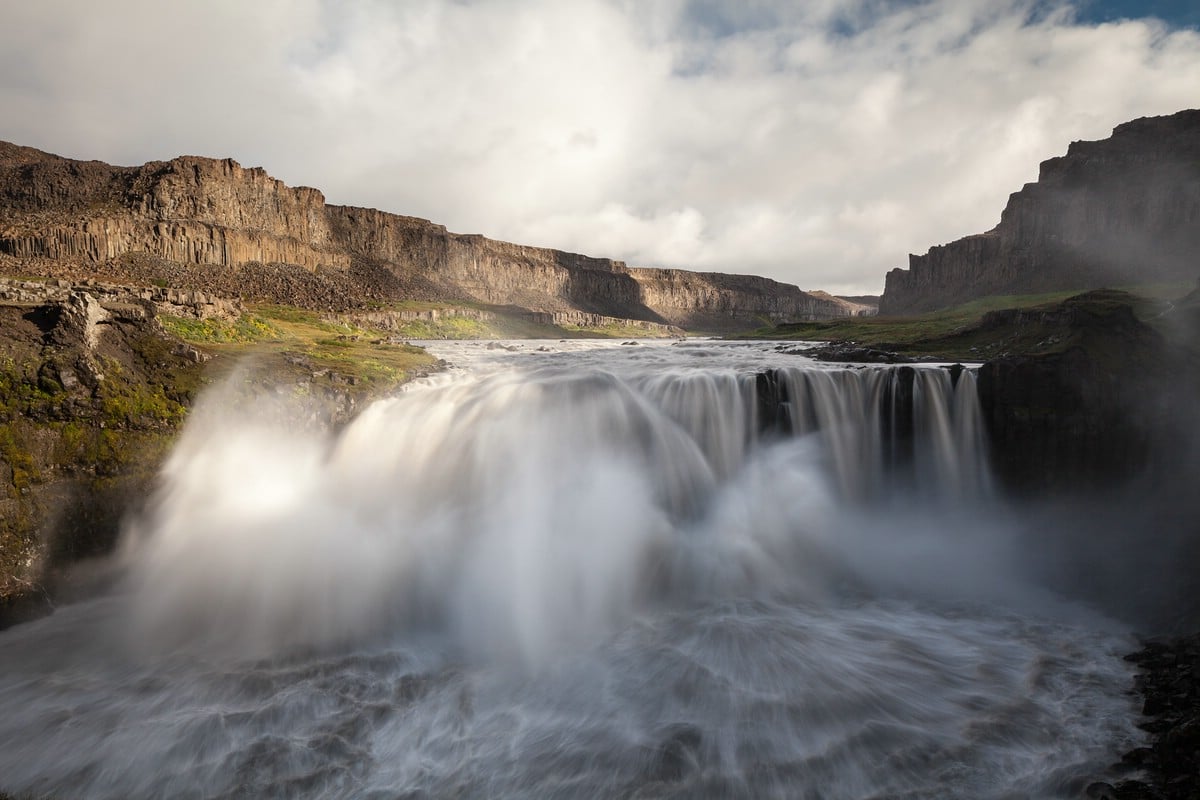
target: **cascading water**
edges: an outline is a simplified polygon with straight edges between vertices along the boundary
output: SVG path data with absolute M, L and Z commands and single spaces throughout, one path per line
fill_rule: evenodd
M 287 409 L 240 406 L 217 393 L 202 401 L 165 469 L 162 489 L 122 542 L 119 591 L 0 635 L 0 791 L 93 798 L 186 797 L 1067 797 L 1135 741 L 1121 629 L 1025 580 L 999 504 L 989 518 L 979 511 L 990 495 L 972 373 L 937 368 L 823 368 L 761 349 L 734 345 L 591 347 L 572 352 L 497 351 L 460 343 L 438 353 L 470 369 L 420 383 L 372 406 L 340 433 L 298 430 Z

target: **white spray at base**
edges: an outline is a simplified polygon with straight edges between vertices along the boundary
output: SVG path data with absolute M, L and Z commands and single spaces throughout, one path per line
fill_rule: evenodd
M 777 375 L 788 425 L 768 424 L 755 375 L 725 368 L 579 369 L 570 359 L 557 369 L 435 379 L 373 406 L 336 434 L 304 423 L 303 411 L 214 392 L 194 413 L 163 475 L 161 490 L 124 541 L 122 591 L 0 633 L 0 790 L 20 795 L 92 798 L 278 798 L 879 797 L 1069 798 L 1137 741 L 1123 634 L 1026 582 L 1001 509 L 988 504 L 980 449 L 968 372 L 953 386 L 942 369 L 918 371 L 911 403 L 895 393 L 896 370 L 783 371 Z M 910 442 L 894 415 L 912 415 Z M 604 358 L 632 362 L 636 355 L 615 350 Z
M 451 630 L 463 652 L 473 658 L 517 661 L 532 667 L 558 651 L 602 638 L 644 607 L 699 597 L 813 597 L 870 573 L 871 535 L 901 536 L 903 531 L 881 532 L 863 506 L 847 503 L 883 481 L 888 452 L 881 429 L 892 408 L 881 399 L 894 369 L 780 372 L 790 389 L 794 437 L 759 437 L 754 376 L 725 371 L 660 372 L 623 379 L 603 371 L 514 373 L 428 382 L 370 407 L 339 434 L 294 428 L 295 409 L 232 404 L 218 393 L 198 408 L 164 471 L 164 488 L 127 539 L 134 634 L 143 645 L 169 652 L 181 646 L 251 658 L 340 645 L 391 632 L 426 629 Z M 980 440 L 955 433 L 979 428 L 969 372 L 954 389 L 944 369 L 920 370 L 914 384 L 915 473 L 919 484 L 903 483 L 945 514 L 946 487 L 956 508 L 985 496 Z M 937 546 L 955 558 L 975 544 L 964 535 Z M 987 573 L 997 573 L 995 553 L 989 551 Z

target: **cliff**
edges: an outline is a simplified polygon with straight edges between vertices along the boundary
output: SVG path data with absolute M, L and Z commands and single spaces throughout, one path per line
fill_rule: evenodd
M 1200 250 L 1200 110 L 1188 110 L 1169 116 L 1138 119 L 1118 126 L 1107 140 L 1071 143 L 1066 155 L 1042 163 L 1038 180 L 1011 196 L 998 225 L 990 231 L 931 248 L 925 255 L 909 255 L 909 270 L 895 269 L 888 273 L 879 311 L 884 314 L 907 314 L 933 310 L 987 295 L 1018 294 L 1163 282 L 1193 282 L 1200 270 L 1194 254 Z
M 0 142 L 0 270 L 72 279 L 98 277 L 244 296 L 314 308 L 345 310 L 368 304 L 407 299 L 466 301 L 543 313 L 577 313 L 720 330 L 754 327 L 768 321 L 822 318 L 855 314 L 856 305 L 757 277 L 629 268 L 622 262 L 455 233 L 426 220 L 368 209 L 328 205 L 318 189 L 287 186 L 258 168 L 244 168 L 235 162 L 187 156 L 132 168 L 72 160 Z
M 794 286 L 759 277 L 665 269 L 633 268 L 630 272 L 640 288 L 640 296 L 643 303 L 670 323 L 688 329 L 728 331 L 782 322 L 807 321 L 854 316 L 871 312 L 869 307 L 840 299 L 822 292 L 805 292 Z

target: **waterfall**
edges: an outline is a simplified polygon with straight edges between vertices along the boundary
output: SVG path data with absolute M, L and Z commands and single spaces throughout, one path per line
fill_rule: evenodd
M 926 500 L 937 499 L 953 502 L 968 502 L 988 498 L 992 489 L 974 372 L 961 368 L 956 377 L 946 368 L 914 368 L 905 366 L 849 369 L 780 368 L 757 386 L 767 397 L 759 403 L 781 408 L 774 416 L 773 432 L 818 437 L 825 448 L 833 480 L 846 500 L 863 501 L 879 497 L 890 489 L 913 493 Z
M 933 366 L 833 368 L 781 356 L 771 362 L 738 345 L 595 345 L 573 354 L 489 350 L 465 343 L 498 367 L 430 377 L 370 406 L 341 430 L 313 430 L 296 407 L 211 390 L 199 399 L 144 513 L 128 523 L 111 593 L 0 634 L 0 794 L 119 800 L 147 797 L 742 797 L 878 797 L 1073 798 L 1081 784 L 1141 741 L 1128 695 L 1127 639 L 1112 624 L 1032 583 L 1003 509 L 978 513 L 990 489 L 973 373 Z

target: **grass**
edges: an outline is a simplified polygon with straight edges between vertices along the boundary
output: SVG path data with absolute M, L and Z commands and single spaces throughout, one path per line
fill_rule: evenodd
M 363 394 L 388 390 L 415 373 L 429 368 L 435 360 L 420 348 L 390 342 L 387 335 L 380 331 L 326 319 L 320 313 L 294 307 L 274 304 L 257 304 L 236 321 L 200 321 L 177 317 L 164 317 L 163 324 L 170 332 L 206 353 L 217 357 L 216 371 L 252 355 L 256 367 L 254 372 L 277 382 L 295 380 L 355 387 L 354 392 Z
M 72 357 L 42 353 L 40 345 L 19 339 L 3 343 L 13 355 L 0 355 L 0 603 L 21 593 L 43 568 L 105 551 L 110 544 L 129 498 L 145 497 L 199 390 L 244 363 L 251 388 L 290 385 L 296 395 L 335 400 L 333 411 L 351 412 L 359 400 L 388 391 L 417 372 L 431 368 L 435 360 L 419 348 L 391 343 L 377 332 L 330 321 L 313 312 L 284 306 L 254 306 L 238 319 L 227 321 L 161 317 L 165 330 L 213 357 L 203 365 L 178 355 L 178 342 L 152 331 L 113 333 L 105 350 L 91 355 L 104 379 L 68 390 L 59 381 L 67 369 L 82 377 Z M 51 516 L 72 535 L 44 541 L 39 529 Z M 87 502 L 63 501 L 59 483 Z
M 193 318 L 162 314 L 159 319 L 164 328 L 170 333 L 186 341 L 198 344 L 246 344 L 278 338 L 280 333 L 269 321 L 260 316 L 248 314 L 240 317 L 234 321 L 211 319 L 202 320 Z
M 420 319 L 403 321 L 388 331 L 392 335 L 400 338 L 421 340 L 444 339 L 476 339 L 499 338 L 492 325 L 484 321 L 460 315 L 448 315 L 437 319 L 429 320 Z
M 622 325 L 616 320 L 600 326 L 560 325 L 535 322 L 526 315 L 506 306 L 495 306 L 470 302 L 402 301 L 370 305 L 369 311 L 438 311 L 442 313 L 435 319 L 417 319 L 396 321 L 385 332 L 394 338 L 416 340 L 609 338 L 642 338 L 669 335 L 630 325 Z M 483 319 L 469 312 L 487 312 Z
M 1009 309 L 1048 309 L 1080 294 L 1079 290 L 1038 294 L 991 296 L 946 309 L 908 317 L 881 316 L 846 318 L 814 322 L 784 324 L 730 337 L 741 339 L 753 338 L 804 341 L 850 343 L 917 355 L 936 355 L 953 358 L 974 359 L 1010 352 L 1036 352 L 1063 345 L 1062 341 L 1048 341 L 1054 335 L 1030 325 L 1024 330 L 1004 334 L 980 328 L 980 323 L 988 312 Z M 1130 287 L 1111 302 L 1131 304 L 1136 316 L 1151 323 L 1168 305 L 1170 299 L 1183 296 L 1194 287 L 1180 283 Z

